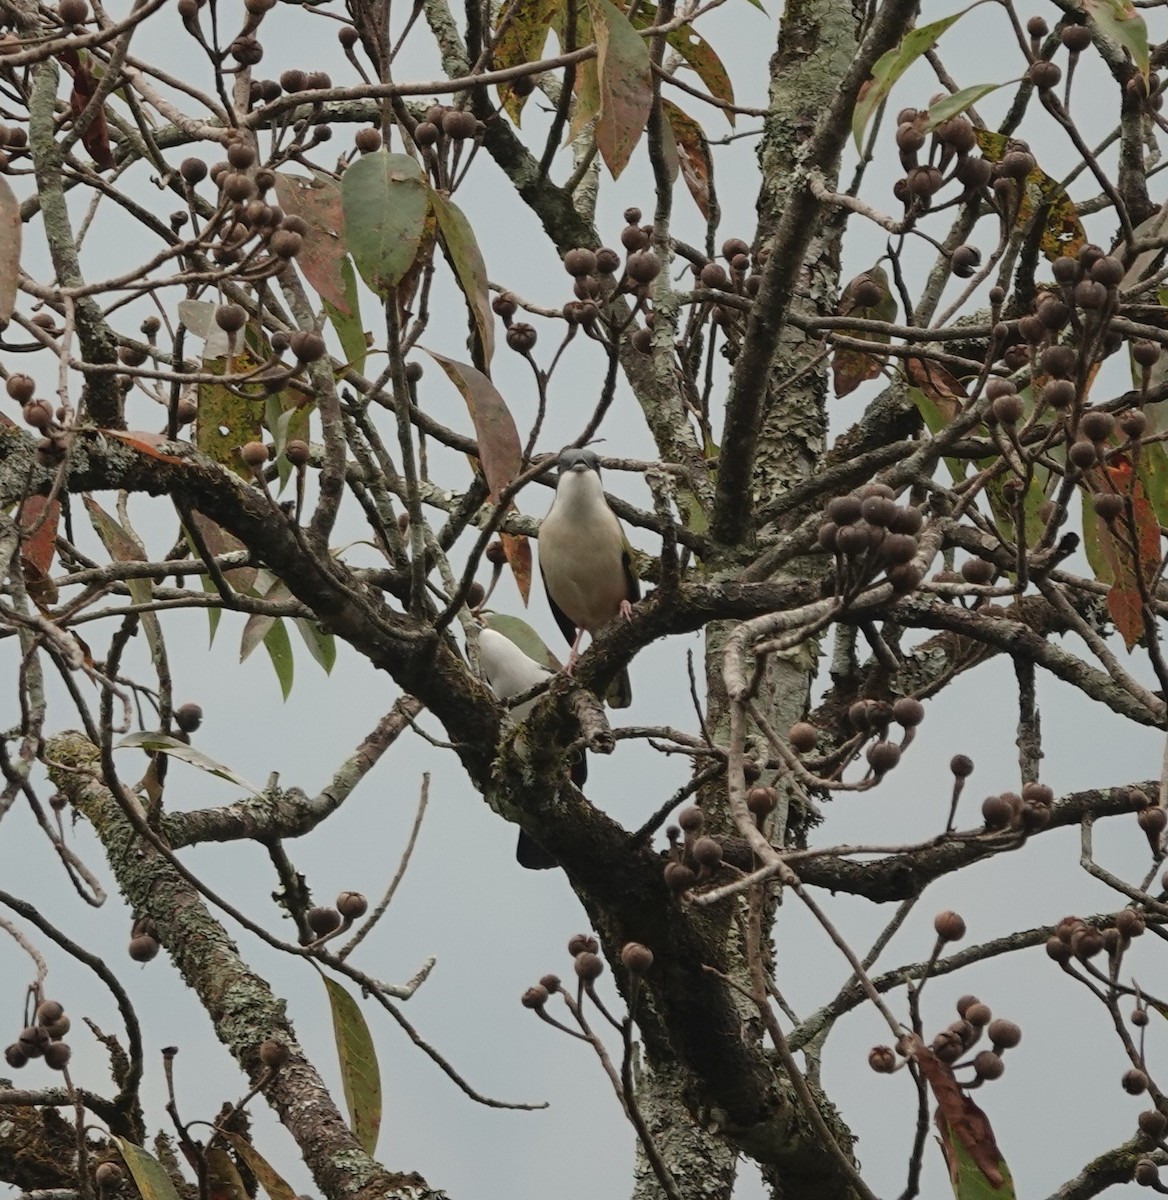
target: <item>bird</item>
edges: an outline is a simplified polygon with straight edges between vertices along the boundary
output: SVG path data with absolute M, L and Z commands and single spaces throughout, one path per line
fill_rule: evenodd
M 499 631 L 488 627 L 480 630 L 478 636 L 479 660 L 488 685 L 497 697 L 505 701 L 523 693 L 552 676 L 553 670 L 528 656 L 516 643 Z M 527 869 L 548 869 L 558 866 L 557 861 L 521 828 L 516 849 L 516 860 Z M 587 765 L 583 751 L 579 751 L 570 765 L 570 778 L 579 789 L 587 779 Z M 510 709 L 511 718 L 521 724 L 530 713 L 539 697 L 524 701 Z
M 568 448 L 561 452 L 555 498 L 539 529 L 539 568 L 555 621 L 571 644 L 567 669 L 570 675 L 578 659 L 580 642 L 585 631 L 594 636 L 617 617 L 630 618 L 633 603 L 641 598 L 638 579 L 633 569 L 631 549 L 619 520 L 609 505 L 602 487 L 598 456 L 588 449 Z M 612 708 L 627 708 L 633 699 L 627 668 L 612 681 L 605 698 Z

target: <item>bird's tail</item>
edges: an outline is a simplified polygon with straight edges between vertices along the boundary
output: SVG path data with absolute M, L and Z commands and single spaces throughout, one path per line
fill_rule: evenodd
M 630 706 L 632 702 L 631 682 L 627 669 L 620 672 L 610 683 L 606 692 L 605 699 L 609 707 L 616 709 L 626 708 Z

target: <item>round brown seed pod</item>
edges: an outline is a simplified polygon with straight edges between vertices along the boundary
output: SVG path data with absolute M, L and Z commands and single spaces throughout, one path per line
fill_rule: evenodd
M 964 561 L 960 569 L 961 576 L 968 582 L 977 585 L 987 585 L 992 582 L 996 571 L 995 566 L 989 561 L 978 558 L 971 558 Z
M 680 812 L 677 819 L 681 829 L 687 832 L 695 832 L 701 828 L 704 823 L 704 815 L 699 807 L 695 805 L 689 805 Z
M 869 746 L 866 757 L 869 764 L 875 774 L 882 775 L 895 768 L 900 761 L 901 753 L 900 747 L 888 741 L 878 741 Z
M 71 1057 L 71 1047 L 65 1042 L 52 1042 L 45 1048 L 43 1057 L 46 1065 L 52 1070 L 64 1070 Z
M 893 1050 L 886 1045 L 874 1046 L 868 1053 L 868 1066 L 877 1073 L 892 1073 L 896 1068 L 896 1058 Z
M 1115 420 L 1111 413 L 1097 409 L 1090 409 L 1083 414 L 1080 423 L 1080 430 L 1083 435 L 1096 443 L 1104 442 L 1111 436 L 1115 426 Z
M 1141 1069 L 1133 1068 L 1125 1071 L 1121 1079 L 1121 1085 L 1128 1094 L 1135 1095 L 1143 1094 L 1148 1088 L 1148 1077 Z
M 515 322 L 507 330 L 506 339 L 507 345 L 515 352 L 525 354 L 530 352 L 536 344 L 537 334 L 535 328 L 529 324 L 522 322 Z
M 681 893 L 693 887 L 697 880 L 696 873 L 690 868 L 679 862 L 669 862 L 664 869 L 664 879 L 667 886 L 674 892 Z
M 21 1069 L 29 1062 L 29 1056 L 25 1048 L 18 1042 L 8 1045 L 5 1049 L 5 1060 L 8 1066 L 14 1069 Z
M 276 1039 L 269 1038 L 264 1040 L 259 1047 L 259 1057 L 261 1062 L 270 1069 L 277 1070 L 284 1066 L 289 1061 L 290 1051 L 286 1044 Z
M 57 13 L 62 24 L 70 26 L 84 23 L 89 18 L 89 6 L 86 0 L 60 0 L 57 9 Z
M 986 828 L 991 830 L 1008 828 L 1014 816 L 1014 809 L 1008 800 L 1001 796 L 988 796 L 982 803 L 982 816 Z
M 1168 1131 L 1168 1116 L 1153 1108 L 1140 1113 L 1137 1119 L 1138 1126 L 1141 1132 L 1154 1140 L 1161 1140 Z
M 549 998 L 549 990 L 540 984 L 526 989 L 521 998 L 521 1003 L 526 1009 L 539 1010 L 544 1006 Z
M 299 363 L 311 363 L 317 361 L 323 357 L 326 351 L 326 347 L 323 337 L 318 333 L 312 330 L 296 330 L 289 335 L 289 348 Z
M 963 918 L 957 913 L 951 910 L 945 910 L 937 914 L 934 920 L 934 928 L 937 935 L 942 941 L 949 942 L 960 940 L 965 935 L 966 927 Z
M 788 736 L 792 746 L 798 753 L 808 753 L 815 749 L 818 739 L 818 732 L 814 725 L 807 722 L 798 722 L 790 728 Z
M 370 127 L 359 129 L 355 136 L 355 146 L 360 154 L 369 154 L 378 151 L 382 145 L 382 135 L 378 129 Z
M 651 968 L 654 956 L 649 948 L 638 942 L 629 942 L 623 946 L 620 954 L 621 962 L 632 975 L 643 975 Z
M 626 270 L 630 279 L 639 284 L 646 285 L 652 282 L 660 272 L 661 268 L 660 260 L 652 250 L 642 249 L 630 255 L 626 265 Z
M 336 908 L 345 920 L 357 920 L 364 916 L 368 910 L 368 901 L 364 895 L 355 891 L 343 891 L 338 894 L 335 904 Z
M 913 697 L 900 697 L 892 704 L 892 713 L 894 721 L 906 729 L 916 727 L 923 721 L 925 713 L 923 705 Z
M 746 803 L 749 810 L 757 817 L 766 817 L 777 805 L 778 800 L 777 791 L 772 787 L 760 787 L 756 786 L 748 790 L 746 797 Z
M 972 773 L 975 765 L 969 756 L 962 754 L 955 754 L 950 761 L 949 768 L 952 774 L 961 779 L 968 778 Z
M 976 1028 L 981 1028 L 989 1024 L 992 1018 L 992 1013 L 988 1005 L 980 1001 L 976 1001 L 965 1008 L 965 1012 L 961 1014 L 965 1022 Z
M 1077 54 L 1087 49 L 1091 44 L 1092 38 L 1090 30 L 1084 25 L 1074 24 L 1067 24 L 1059 32 L 1060 39 L 1064 47 L 1072 54 Z
M 148 934 L 139 934 L 131 939 L 128 950 L 130 957 L 135 961 L 143 963 L 150 961 L 157 956 L 160 948 L 159 942 L 152 936 Z
M 1067 379 L 1073 375 L 1077 364 L 1077 356 L 1075 350 L 1069 345 L 1057 344 L 1044 349 L 1040 357 L 1040 368 L 1043 373 L 1057 379 Z
M 569 955 L 574 956 L 584 952 L 597 953 L 599 949 L 599 943 L 593 936 L 584 934 L 577 934 L 570 937 L 567 948 Z
M 996 1052 L 989 1050 L 983 1050 L 973 1057 L 973 1065 L 978 1077 L 984 1080 L 991 1081 L 1000 1078 L 1005 1068 L 1003 1059 Z
M 1008 1020 L 999 1018 L 990 1022 L 986 1030 L 988 1037 L 997 1049 L 1008 1049 L 1016 1047 L 1021 1041 L 1022 1031 L 1016 1023 Z
M 1156 1186 L 1159 1182 L 1159 1168 L 1153 1160 L 1146 1158 L 1142 1158 L 1134 1165 L 1133 1178 L 1136 1183 L 1142 1186 Z
M 1122 516 L 1125 510 L 1125 500 L 1121 495 L 1114 493 L 1097 493 L 1092 498 L 1092 505 L 1095 512 L 1100 518 L 1109 524 Z
M 693 859 L 702 867 L 711 868 L 715 867 L 721 862 L 723 855 L 723 848 L 717 840 L 711 837 L 705 836 L 699 838 L 693 843 L 692 852 Z
M 604 967 L 602 959 L 595 953 L 586 951 L 574 956 L 574 967 L 577 977 L 586 983 L 594 981 L 603 973 Z
M 303 440 L 293 439 L 286 444 L 284 452 L 288 462 L 297 467 L 304 467 L 310 460 L 310 445 Z
M 305 915 L 305 921 L 310 931 L 318 937 L 326 936 L 338 929 L 343 924 L 341 915 L 336 909 L 330 906 L 314 906 Z
M 251 441 L 244 444 L 239 452 L 244 464 L 254 469 L 264 466 L 269 459 L 269 448 L 265 443 L 257 441 Z
M 95 1169 L 94 1178 L 100 1188 L 109 1188 L 117 1186 L 124 1177 L 124 1172 L 120 1165 L 112 1161 L 107 1161 L 99 1164 Z
M 64 1015 L 64 1006 L 57 1000 L 43 1000 L 37 1007 L 35 1013 L 35 1023 L 43 1027 L 61 1019 Z
M 574 277 L 588 276 L 595 275 L 597 268 L 597 261 L 596 254 L 589 248 L 577 247 L 566 252 L 563 258 L 564 267 L 568 274 Z
M 1143 914 L 1137 910 L 1129 907 L 1120 910 L 1116 915 L 1115 927 L 1124 937 L 1129 939 L 1140 936 L 1145 932 L 1146 924 Z
M 1045 60 L 1040 60 L 1031 65 L 1028 73 L 1030 81 L 1041 91 L 1046 91 L 1057 87 L 1062 77 L 1062 72 L 1056 63 Z

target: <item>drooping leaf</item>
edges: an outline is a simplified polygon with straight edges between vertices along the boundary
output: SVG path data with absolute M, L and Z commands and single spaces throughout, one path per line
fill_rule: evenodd
M 594 58 L 578 63 L 574 87 L 575 99 L 574 111 L 564 143 L 570 143 L 580 136 L 599 115 L 602 103 L 598 64 Z
M 380 150 L 363 156 L 349 166 L 342 178 L 341 190 L 343 206 L 345 239 L 358 271 L 370 289 L 383 299 L 403 280 L 415 262 L 423 242 L 427 218 L 430 213 L 430 196 L 421 168 L 408 156 Z
M 83 499 L 96 533 L 113 559 L 119 562 L 147 562 L 147 555 L 139 540 L 102 509 L 90 495 L 86 494 Z M 156 612 L 141 612 L 139 617 L 154 663 L 162 661 L 163 649 L 162 633 Z M 153 585 L 150 579 L 139 578 L 126 580 L 126 585 L 134 604 L 149 604 L 153 598 Z
M 55 544 L 61 512 L 60 501 L 39 495 L 27 496 L 20 508 L 20 515 L 22 536 L 20 557 L 24 582 L 29 595 L 38 605 L 45 606 L 56 602 L 59 593 L 49 574 L 56 549 Z
M 735 102 L 732 81 L 721 59 L 711 45 L 689 24 L 670 30 L 666 35 L 667 43 L 695 73 L 713 97 L 731 105 Z M 658 8 L 652 4 L 639 4 L 632 18 L 634 28 L 644 30 L 658 24 Z M 721 109 L 724 115 L 733 127 L 736 116 L 732 109 Z
M 710 217 L 709 175 L 711 159 L 707 138 L 700 125 L 669 100 L 662 100 L 661 104 L 675 143 L 681 174 L 691 195 L 706 220 Z
M 350 1127 L 366 1153 L 372 1155 L 376 1147 L 381 1116 L 381 1087 L 379 1067 L 371 1035 L 358 1005 L 344 988 L 329 978 L 322 975 L 329 999 L 343 1087 L 350 1118 Z
M 252 1144 L 239 1134 L 228 1131 L 220 1131 L 219 1135 L 229 1143 L 255 1176 L 271 1200 L 296 1200 L 296 1194 L 294 1190 L 259 1152 Z
M 840 315 L 867 320 L 894 321 L 897 311 L 897 303 L 890 287 L 886 272 L 878 265 L 852 279 L 842 293 L 838 308 Z M 851 348 L 839 347 L 834 350 L 832 364 L 834 390 L 837 397 L 844 397 L 866 380 L 878 376 L 884 368 L 885 357 L 877 353 L 872 354 Z M 887 346 L 891 341 L 890 334 L 856 331 L 847 336 Z M 880 291 L 877 298 L 875 288 Z
M 969 396 L 963 384 L 949 371 L 939 363 L 923 358 L 907 357 L 902 361 L 908 379 L 937 403 L 948 420 L 955 420 Z
M 493 47 L 493 62 L 495 69 L 501 70 L 539 60 L 546 45 L 553 17 L 562 6 L 562 0 L 520 0 L 514 7 L 506 6 L 503 11 L 507 16 L 506 25 L 496 27 L 496 35 Z M 517 94 L 509 84 L 503 84 L 498 87 L 499 98 L 504 109 L 515 124 L 519 126 L 522 110 L 528 98 L 528 94 Z
M 900 44 L 886 52 L 874 65 L 871 78 L 862 90 L 853 114 L 852 129 L 857 148 L 862 150 L 862 138 L 869 119 L 890 93 L 894 85 L 910 66 L 933 46 L 941 35 L 974 5 L 932 23 L 915 28 L 905 35 Z
M 1039 248 L 1050 262 L 1062 256 L 1077 257 L 1080 250 L 1087 242 L 1086 233 L 1074 204 L 1060 184 L 1036 165 L 1025 179 L 1016 222 L 1016 227 L 1022 227 L 1029 223 L 1037 210 L 1043 209 L 1043 230 Z M 998 162 L 1011 147 L 1010 139 L 993 131 L 977 129 L 975 135 L 983 156 L 993 162 Z
M 922 388 L 912 386 L 907 389 L 907 394 L 916 407 L 930 433 L 935 436 L 949 424 L 952 416 L 947 414 L 951 411 L 939 398 Z M 956 483 L 965 478 L 966 467 L 963 461 L 947 456 L 944 461 L 949 474 Z
M 1126 498 L 1131 506 L 1131 521 L 1124 515 L 1111 524 L 1096 517 L 1099 550 L 1108 567 L 1111 585 L 1107 597 L 1108 610 L 1129 651 L 1137 644 L 1144 634 L 1143 598 L 1140 583 L 1147 589 L 1154 578 L 1161 559 L 1160 525 L 1140 479 L 1133 470 L 1130 462 L 1121 460 L 1099 469 L 1110 485 L 1109 489 Z
M 999 1158 L 996 1175 L 1000 1182 L 993 1182 L 962 1140 L 951 1128 L 942 1110 L 938 1108 L 935 1118 L 939 1133 L 939 1142 L 949 1170 L 951 1184 L 956 1200 L 1015 1200 L 1016 1193 L 1008 1167 L 1004 1160 Z M 984 1117 L 983 1113 L 966 1096 L 966 1103 Z
M 562 664 L 550 650 L 536 631 L 526 622 L 519 618 L 505 614 L 492 613 L 485 622 L 487 627 L 504 635 L 529 657 L 538 663 L 545 664 L 554 671 L 562 670 Z
M 0 328 L 7 325 L 11 318 L 19 285 L 23 227 L 20 214 L 20 203 L 6 179 L 0 178 Z
M 494 350 L 494 316 L 491 304 L 486 266 L 470 223 L 455 203 L 431 189 L 431 203 L 445 251 L 453 267 L 459 286 L 465 297 L 483 348 L 485 363 L 489 365 Z
M 317 171 L 311 178 L 276 172 L 274 186 L 280 205 L 286 212 L 300 217 L 308 226 L 303 235 L 303 245 L 294 262 L 322 300 L 326 300 L 344 317 L 353 316 L 355 311 L 345 288 L 340 266 L 346 255 L 341 189 L 335 181 Z
M 123 1160 L 133 1179 L 134 1183 L 144 1200 L 179 1200 L 178 1194 L 169 1176 L 159 1162 L 143 1148 L 130 1142 L 122 1137 L 114 1135 L 113 1139 L 117 1144 Z
M 346 363 L 360 373 L 364 371 L 368 342 L 360 314 L 356 275 L 351 259 L 346 255 L 342 260 L 340 266 L 341 279 L 349 310 L 347 316 L 326 299 L 322 300 L 323 308 L 341 343 Z
M 337 651 L 335 637 L 332 633 L 326 632 L 314 621 L 308 618 L 296 617 L 294 623 L 314 660 L 322 667 L 326 674 L 331 673 L 336 660 Z
M 952 1067 L 944 1063 L 914 1035 L 912 1053 L 937 1102 L 937 1122 L 943 1133 L 942 1148 L 952 1169 L 949 1151 L 953 1143 L 960 1145 L 968 1156 L 973 1167 L 994 1190 L 992 1194 L 999 1200 L 1013 1200 L 1014 1192 L 991 1126 L 985 1114 L 961 1088 L 954 1075 Z M 957 1200 L 972 1200 L 977 1192 L 957 1192 Z
M 283 699 L 287 700 L 293 687 L 294 673 L 294 660 L 286 622 L 281 618 L 269 629 L 264 639 L 264 645 L 280 685 Z
M 508 563 L 525 606 L 529 603 L 530 591 L 532 579 L 532 552 L 529 539 L 525 535 L 502 532 L 500 537 Z
M 474 425 L 482 469 L 493 500 L 513 481 L 520 471 L 522 450 L 515 422 L 503 398 L 489 378 L 472 366 L 455 361 L 433 351 L 426 351 L 439 365 L 463 397 Z
M 1144 20 L 1129 0 L 1082 0 L 1082 8 L 1101 32 L 1127 50 L 1146 82 L 1149 76 L 1150 64 L 1148 33 Z
M 588 0 L 597 52 L 597 63 L 600 88 L 600 110 L 596 128 L 596 145 L 612 176 L 617 178 L 624 169 L 645 128 L 653 98 L 651 65 L 647 45 L 622 12 L 609 0 Z
M 206 1148 L 204 1155 L 208 1193 L 211 1200 L 249 1200 L 248 1193 L 238 1169 L 226 1149 L 216 1144 Z
M 931 131 L 939 125 L 976 104 L 980 99 L 1006 85 L 1001 83 L 989 83 L 969 86 L 947 96 L 929 106 L 925 126 L 925 131 Z
M 89 55 L 69 48 L 58 55 L 72 74 L 73 86 L 70 97 L 70 108 L 74 118 L 79 117 L 98 90 L 99 83 L 89 64 Z M 111 152 L 107 120 L 103 106 L 97 109 L 81 138 L 82 143 L 99 169 L 113 169 L 116 164 Z
M 259 796 L 261 791 L 231 769 L 189 745 L 175 738 L 156 732 L 140 732 L 126 735 L 115 745 L 114 749 L 137 748 L 152 753 L 161 753 L 187 763 Z
M 195 427 L 195 441 L 199 450 L 245 478 L 251 478 L 251 470 L 240 461 L 239 450 L 241 446 L 260 437 L 263 402 L 245 398 L 223 383 L 199 383 L 197 387 L 198 405 Z M 243 353 L 230 360 L 222 357 L 202 361 L 203 371 L 213 375 L 245 372 L 258 365 L 249 353 Z

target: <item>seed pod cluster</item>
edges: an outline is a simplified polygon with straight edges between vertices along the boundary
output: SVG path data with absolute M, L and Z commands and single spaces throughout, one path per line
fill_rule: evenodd
M 1006 792 L 987 797 L 982 804 L 982 817 L 987 831 L 1018 830 L 1028 833 L 1036 831 L 1049 824 L 1054 798 L 1053 790 L 1049 786 L 1029 781 L 1023 788 L 1022 793 Z
M 42 999 L 36 1006 L 32 1023 L 21 1030 L 16 1041 L 6 1047 L 4 1054 L 7 1065 L 13 1069 L 21 1069 L 32 1059 L 43 1058 L 49 1069 L 62 1070 L 68 1065 L 72 1050 L 63 1040 L 71 1028 L 71 1022 L 60 1002 L 52 999 Z
M 818 535 L 818 546 L 836 556 L 836 588 L 841 595 L 849 596 L 882 573 L 898 594 L 907 594 L 915 590 L 924 576 L 914 560 L 920 547 L 918 537 L 923 525 L 923 515 L 917 507 L 897 505 L 894 491 L 886 484 L 875 482 L 866 485 L 857 492 L 835 497 L 828 501 Z
M 938 124 L 929 134 L 929 111 L 906 107 L 898 113 L 895 139 L 903 175 L 894 185 L 894 196 L 904 204 L 906 214 L 913 217 L 923 214 L 933 206 L 936 195 L 951 182 L 956 182 L 967 196 L 985 192 L 1001 165 L 992 163 L 977 153 L 977 136 L 971 121 L 961 113 Z M 974 246 L 958 247 L 951 259 L 951 267 L 959 277 L 967 278 L 974 273 L 980 262 L 980 255 Z
M 951 1065 L 972 1067 L 976 1081 L 988 1082 L 1000 1077 L 1004 1071 L 1003 1054 L 1020 1043 L 1022 1034 L 1020 1027 L 1012 1021 L 994 1018 L 990 1007 L 972 995 L 964 995 L 956 1001 L 957 1018 L 934 1037 L 930 1047 L 940 1060 Z M 966 1057 L 984 1037 L 988 1039 L 990 1047 Z

